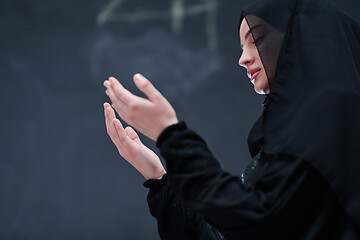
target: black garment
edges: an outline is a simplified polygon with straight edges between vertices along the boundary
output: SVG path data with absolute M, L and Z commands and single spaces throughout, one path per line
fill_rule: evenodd
M 233 176 L 223 171 L 208 149 L 202 139 L 182 123 L 171 126 L 162 133 L 157 143 L 167 164 L 168 176 L 168 184 L 179 199 L 201 216 L 228 239 L 354 239 L 359 238 L 360 220 L 360 163 L 359 159 L 360 139 L 360 25 L 352 18 L 339 10 L 329 0 L 266 0 L 254 3 L 244 8 L 240 20 L 245 19 L 250 29 L 268 78 L 271 90 L 267 97 L 264 111 L 253 127 L 248 137 L 249 151 L 254 158 L 261 150 L 258 166 L 259 172 L 250 175 L 255 179 L 247 184 L 243 184 L 240 177 Z M 162 229 L 166 229 L 166 212 L 161 211 L 161 207 L 172 202 L 172 196 L 169 201 L 159 201 L 159 205 L 153 204 L 155 200 L 149 201 L 151 210 L 158 208 L 156 216 Z M 208 229 L 200 222 L 200 229 Z M 156 199 L 156 190 L 151 197 Z
M 161 180 L 154 179 L 148 180 L 144 183 L 144 186 L 150 189 L 147 199 L 151 214 L 158 220 L 158 231 L 162 240 L 179 239 L 188 239 L 186 240 L 199 239 L 210 240 L 223 239 L 222 235 L 215 229 L 211 225 L 207 223 L 203 216 L 199 214 L 176 197 L 173 188 L 169 182 L 166 173 Z
M 168 173 L 160 180 L 148 180 L 143 184 L 149 188 L 148 202 L 151 214 L 157 219 L 161 239 L 222 239 L 215 229 L 222 233 L 227 240 L 236 239 L 302 239 L 353 240 L 357 239 L 354 227 L 328 185 L 318 173 L 305 161 L 296 157 L 286 155 L 270 156 L 260 152 L 256 155 L 242 176 L 233 176 L 222 170 L 201 137 L 187 127 L 184 121 L 166 128 L 156 143 L 167 163 Z
M 311 166 L 317 170 L 333 190 L 342 206 L 358 229 L 360 229 L 360 160 L 359 156 L 360 140 L 360 25 L 351 17 L 337 8 L 330 0 L 267 0 L 254 3 L 244 8 L 240 20 L 245 19 L 248 24 L 269 80 L 271 88 L 263 113 L 254 126 L 248 138 L 250 151 L 253 157 L 260 149 L 267 154 L 275 156 L 280 154 L 296 156 L 307 161 Z

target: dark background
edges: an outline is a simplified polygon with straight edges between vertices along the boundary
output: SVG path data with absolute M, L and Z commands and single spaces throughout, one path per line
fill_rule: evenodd
M 237 63 L 241 53 L 237 29 L 242 6 L 252 1 L 226 0 L 179 1 L 175 0 L 71 0 L 60 1 L 38 0 L 0 0 L 0 107 L 1 111 L 0 136 L 0 239 L 158 239 L 156 221 L 149 213 L 146 201 L 147 191 L 142 185 L 145 179 L 122 158 L 106 133 L 102 105 L 107 99 L 102 82 L 110 76 L 115 76 L 132 92 L 142 95 L 136 88 L 132 80 L 133 74 L 139 72 L 149 78 L 175 108 L 179 119 L 183 120 L 206 140 L 211 150 L 227 171 L 239 175 L 250 160 L 246 140 L 250 128 L 261 113 L 263 97 L 255 93 L 246 73 Z M 345 0 L 340 3 L 341 7 L 360 21 L 360 1 Z M 141 135 L 143 142 L 157 153 L 155 143 Z M 170 11 L 177 4 L 185 9 L 184 14 Z

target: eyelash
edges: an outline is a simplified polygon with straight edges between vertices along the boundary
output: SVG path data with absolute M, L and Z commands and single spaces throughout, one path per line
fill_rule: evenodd
M 253 40 L 252 44 L 260 45 L 262 43 L 263 39 L 263 37 L 261 37 L 257 38 L 254 42 Z M 242 52 L 243 51 L 243 47 L 241 47 Z
M 262 43 L 263 37 L 261 37 L 257 38 L 254 42 L 253 40 L 253 44 L 261 45 L 260 44 Z

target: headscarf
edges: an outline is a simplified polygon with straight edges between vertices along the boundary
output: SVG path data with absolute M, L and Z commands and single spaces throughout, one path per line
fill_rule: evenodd
M 329 1 L 321 0 L 269 0 L 256 2 L 243 9 L 240 22 L 245 18 L 250 29 L 269 80 L 274 79 L 270 86 L 270 92 L 267 96 L 263 113 L 253 126 L 248 137 L 248 144 L 251 155 L 255 156 L 260 149 L 269 155 L 286 154 L 298 157 L 306 161 L 317 170 L 330 186 L 348 215 L 358 229 L 360 229 L 360 25 L 351 17 L 340 10 Z

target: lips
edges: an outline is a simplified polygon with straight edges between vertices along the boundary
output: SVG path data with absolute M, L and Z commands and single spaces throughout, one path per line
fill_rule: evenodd
M 258 74 L 259 74 L 261 70 L 259 70 L 257 71 L 252 74 L 251 75 L 251 82 L 253 82 L 253 81 Z
M 252 79 L 258 75 L 261 69 L 262 68 L 255 68 L 253 69 L 249 69 L 247 73 L 248 77 L 251 79 Z

